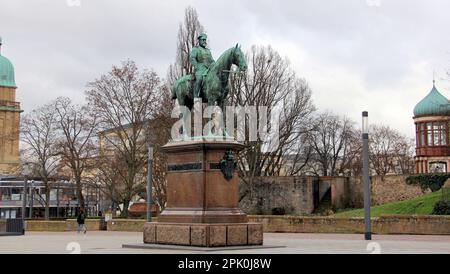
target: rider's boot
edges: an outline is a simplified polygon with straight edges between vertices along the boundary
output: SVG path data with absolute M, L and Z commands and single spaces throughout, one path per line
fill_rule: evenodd
M 194 90 L 194 98 L 199 98 L 200 96 L 201 89 L 202 85 L 201 79 L 197 79 L 195 83 Z

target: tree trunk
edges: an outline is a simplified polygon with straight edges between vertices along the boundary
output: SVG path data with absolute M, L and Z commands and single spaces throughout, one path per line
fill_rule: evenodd
M 130 199 L 127 199 L 123 201 L 123 209 L 121 213 L 121 217 L 128 218 L 128 208 L 130 203 Z
M 50 197 L 50 191 L 49 187 L 46 187 L 46 191 L 45 196 L 46 194 L 45 205 L 45 220 L 49 220 L 50 215 L 49 211 Z
M 81 183 L 77 182 L 76 181 L 76 186 L 77 198 L 79 205 L 79 207 L 83 209 L 84 211 L 85 209 L 85 202 L 84 197 L 82 193 Z

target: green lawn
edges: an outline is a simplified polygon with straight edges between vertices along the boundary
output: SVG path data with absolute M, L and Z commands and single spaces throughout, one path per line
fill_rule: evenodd
M 403 215 L 431 215 L 433 208 L 435 203 L 441 199 L 442 195 L 442 190 L 436 192 L 427 194 L 413 199 L 399 202 L 384 204 L 385 205 L 373 206 L 371 209 L 371 217 L 378 217 L 382 215 L 398 214 Z M 334 215 L 336 217 L 364 217 L 364 209 L 356 209 L 354 210 L 350 210 L 339 212 Z

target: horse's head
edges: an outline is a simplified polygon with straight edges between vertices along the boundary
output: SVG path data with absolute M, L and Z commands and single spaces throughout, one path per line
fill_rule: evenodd
M 237 43 L 236 46 L 233 50 L 233 64 L 237 65 L 238 66 L 240 70 L 244 71 L 247 69 L 247 65 L 244 54 L 242 53 L 241 48 Z

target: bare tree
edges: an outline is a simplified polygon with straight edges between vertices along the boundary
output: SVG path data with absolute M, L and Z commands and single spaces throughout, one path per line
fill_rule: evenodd
M 149 135 L 154 146 L 153 177 L 153 191 L 154 199 L 162 211 L 165 207 L 166 201 L 166 187 L 167 183 L 166 179 L 167 161 L 166 154 L 162 152 L 162 146 L 168 143 L 171 137 L 171 130 L 174 120 L 171 115 L 174 105 L 168 85 L 165 85 L 161 90 L 161 97 L 160 106 L 155 114 L 154 119 L 151 120 L 150 127 L 150 134 Z
M 45 218 L 49 220 L 50 191 L 52 187 L 52 176 L 56 175 L 59 165 L 60 160 L 57 143 L 58 138 L 57 129 L 58 123 L 57 114 L 54 107 L 54 104 L 48 104 L 34 110 L 30 113 L 22 117 L 21 126 L 21 139 L 26 145 L 23 151 L 25 154 L 26 162 L 32 164 L 32 169 L 41 179 L 44 185 L 45 197 L 43 198 L 45 207 Z
M 371 127 L 370 142 L 369 140 L 370 147 L 370 158 L 372 167 L 377 175 L 385 175 L 394 169 L 394 161 L 395 161 L 393 152 L 396 145 L 396 141 L 399 137 L 398 133 L 393 130 L 387 126 L 379 126 L 375 125 Z
M 314 152 L 314 163 L 319 164 L 319 171 L 317 175 L 328 176 L 336 176 L 341 169 L 340 165 L 345 162 L 350 144 L 353 130 L 353 123 L 349 118 L 339 116 L 330 112 L 325 112 L 317 115 L 314 121 L 314 130 L 309 133 L 308 141 Z
M 98 122 L 97 115 L 89 110 L 86 106 L 74 105 L 68 97 L 59 97 L 55 102 L 55 109 L 57 114 L 58 128 L 62 136 L 59 142 L 59 151 L 65 164 L 70 168 L 76 187 L 76 194 L 79 205 L 84 211 L 85 207 L 85 200 L 83 194 L 83 175 L 90 163 L 90 159 L 97 154 L 95 145 L 96 127 Z
M 362 160 L 361 156 L 362 154 L 362 150 L 361 131 L 355 129 L 350 132 L 348 142 L 346 142 L 343 153 L 343 155 L 338 174 L 349 176 L 358 176 L 362 174 Z
M 307 143 L 307 135 L 303 133 L 303 136 L 301 136 L 294 142 L 292 146 L 289 150 L 284 157 L 283 166 L 285 171 L 284 174 L 286 176 L 291 176 L 308 175 L 310 171 L 307 166 L 310 164 L 311 158 L 313 154 L 313 150 L 311 146 Z
M 377 175 L 385 175 L 389 173 L 399 174 L 400 173 L 409 173 L 414 169 L 413 160 L 413 142 L 401 134 L 396 130 L 384 125 L 374 125 L 371 127 L 369 143 L 371 167 Z
M 124 188 L 125 184 L 123 183 L 122 174 L 126 173 L 126 167 L 122 166 L 123 161 L 120 157 L 120 154 L 113 151 L 106 154 L 102 153 L 102 154 L 95 158 L 96 162 L 97 162 L 95 166 L 96 174 L 95 178 L 91 178 L 91 182 L 96 184 L 99 188 L 104 198 L 110 200 L 113 213 L 114 215 L 117 208 L 123 200 L 125 195 L 127 194 Z M 122 213 L 123 209 L 119 208 Z
M 147 160 L 148 130 L 149 121 L 160 107 L 160 94 L 161 86 L 159 77 L 152 71 L 146 71 L 140 72 L 133 61 L 127 60 L 119 67 L 114 65 L 111 72 L 88 84 L 87 100 L 94 113 L 99 117 L 100 138 L 106 147 L 111 147 L 117 155 L 117 159 L 124 168 L 118 170 L 123 186 L 118 188 L 122 191 L 121 200 L 123 207 L 122 216 L 128 217 L 128 207 L 134 196 L 142 192 L 146 177 L 144 173 Z
M 311 98 L 311 92 L 305 80 L 296 76 L 287 59 L 283 59 L 277 52 L 270 47 L 259 47 L 253 46 L 247 56 L 248 69 L 245 75 L 231 77 L 231 95 L 228 103 L 235 106 L 257 106 L 256 118 L 259 122 L 263 117 L 259 107 L 267 107 L 267 117 L 277 117 L 279 128 L 278 146 L 272 147 L 271 151 L 264 151 L 265 141 L 259 134 L 256 141 L 246 140 L 246 149 L 239 156 L 239 172 L 242 179 L 252 193 L 253 179 L 258 176 L 276 176 L 284 172 L 283 167 L 288 159 L 288 155 L 301 153 L 299 141 L 310 128 L 309 117 L 314 110 Z M 269 132 L 276 129 L 269 123 L 267 128 Z M 297 163 L 291 164 L 296 167 L 294 172 L 299 172 Z M 248 125 L 244 131 L 248 132 Z M 300 157 L 290 158 L 296 160 Z
M 398 169 L 397 173 L 404 174 L 413 174 L 415 170 L 415 163 L 414 159 L 415 151 L 415 140 L 412 138 L 408 139 L 406 136 L 402 136 L 397 143 L 395 150 L 396 150 L 397 158 L 397 165 Z
M 168 82 L 171 84 L 177 79 L 183 75 L 192 74 L 193 72 L 193 68 L 189 60 L 190 53 L 192 49 L 197 43 L 197 39 L 198 35 L 204 31 L 204 28 L 199 21 L 197 12 L 194 8 L 189 6 L 185 10 L 185 15 L 183 23 L 180 23 L 178 33 L 176 57 L 176 62 L 169 67 L 168 76 Z

